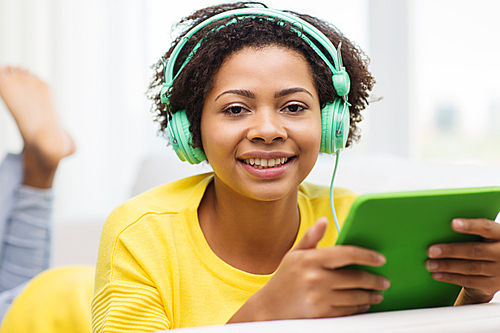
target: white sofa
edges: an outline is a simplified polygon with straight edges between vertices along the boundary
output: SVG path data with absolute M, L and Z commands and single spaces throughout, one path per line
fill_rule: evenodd
M 470 305 L 458 307 L 448 307 L 372 313 L 337 318 L 317 319 L 272 321 L 236 324 L 221 326 L 201 327 L 180 329 L 178 333 L 251 333 L 255 332 L 264 333 L 272 332 L 301 333 L 307 332 L 322 333 L 352 333 L 356 332 L 363 333 L 419 333 L 423 332 L 430 333 L 478 333 L 496 333 L 500 331 L 500 303 L 489 303 L 491 304 Z

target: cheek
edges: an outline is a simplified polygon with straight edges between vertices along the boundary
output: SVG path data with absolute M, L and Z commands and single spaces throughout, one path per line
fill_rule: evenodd
M 235 143 L 238 133 L 235 126 L 225 126 L 214 120 L 209 118 L 205 119 L 202 118 L 201 125 L 201 138 L 205 153 L 209 162 L 212 162 L 218 156 L 224 156 L 228 155 L 230 150 L 234 148 Z
M 214 146 L 214 142 L 213 127 L 208 125 L 204 120 L 203 116 L 201 121 L 200 128 L 200 136 L 204 151 L 207 157 L 207 160 L 210 160 L 211 151 L 212 151 Z
M 322 125 L 320 120 L 317 124 L 316 128 L 315 130 L 310 132 L 311 140 L 314 140 L 318 147 L 318 151 L 321 143 L 322 133 Z
M 318 120 L 313 120 L 306 126 L 301 126 L 295 130 L 296 135 L 297 135 L 301 138 L 296 140 L 302 144 L 303 148 L 307 148 L 309 152 L 314 154 L 319 153 L 321 142 L 322 131 L 321 120 L 317 119 Z
M 208 155 L 210 148 L 210 142 L 208 138 L 210 137 L 210 127 L 207 127 L 206 123 L 205 118 L 202 113 L 202 116 L 200 122 L 200 138 L 201 142 L 204 152 L 207 157 L 207 161 L 208 159 Z

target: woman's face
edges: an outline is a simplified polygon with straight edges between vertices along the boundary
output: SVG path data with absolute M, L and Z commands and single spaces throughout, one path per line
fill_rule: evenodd
M 278 200 L 292 193 L 296 195 L 297 188 L 313 168 L 319 154 L 321 135 L 321 118 L 319 100 L 309 65 L 300 53 L 283 47 L 269 46 L 262 48 L 245 48 L 226 59 L 214 79 L 214 87 L 205 99 L 201 120 L 201 135 L 204 151 L 215 173 L 215 185 L 234 193 L 257 200 L 266 201 Z

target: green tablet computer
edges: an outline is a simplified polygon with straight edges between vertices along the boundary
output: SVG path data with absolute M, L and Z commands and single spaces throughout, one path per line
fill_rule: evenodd
M 385 255 L 387 262 L 383 267 L 372 267 L 362 266 L 362 269 L 384 276 L 391 281 L 391 287 L 383 292 L 384 298 L 383 302 L 370 308 L 370 312 L 442 306 L 451 306 L 460 292 L 460 287 L 452 284 L 435 281 L 423 265 L 427 259 L 427 249 L 431 244 L 470 241 L 482 241 L 479 236 L 466 235 L 455 232 L 451 227 L 451 220 L 458 217 L 469 218 L 483 217 L 494 220 L 500 211 L 500 187 L 474 188 L 419 191 L 361 195 L 355 200 L 339 236 L 337 244 L 349 244 L 375 250 Z

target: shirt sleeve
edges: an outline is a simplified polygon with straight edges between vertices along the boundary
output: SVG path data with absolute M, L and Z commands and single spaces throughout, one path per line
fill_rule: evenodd
M 95 295 L 92 304 L 92 329 L 94 333 L 115 332 L 152 332 L 169 329 L 170 325 L 163 309 L 161 300 L 157 291 L 153 288 L 142 285 L 122 282 L 123 283 L 109 283 Z
M 94 296 L 91 306 L 92 312 L 92 329 L 94 333 L 115 332 L 154 332 L 171 328 L 171 323 L 164 307 L 162 296 L 157 287 L 157 282 L 152 275 L 151 265 L 159 260 L 155 255 L 159 247 L 155 242 L 154 231 L 140 223 L 140 217 L 135 222 L 126 209 L 121 208 L 111 214 L 105 224 L 102 232 L 96 268 L 96 278 Z M 128 218 L 129 223 L 125 222 Z

